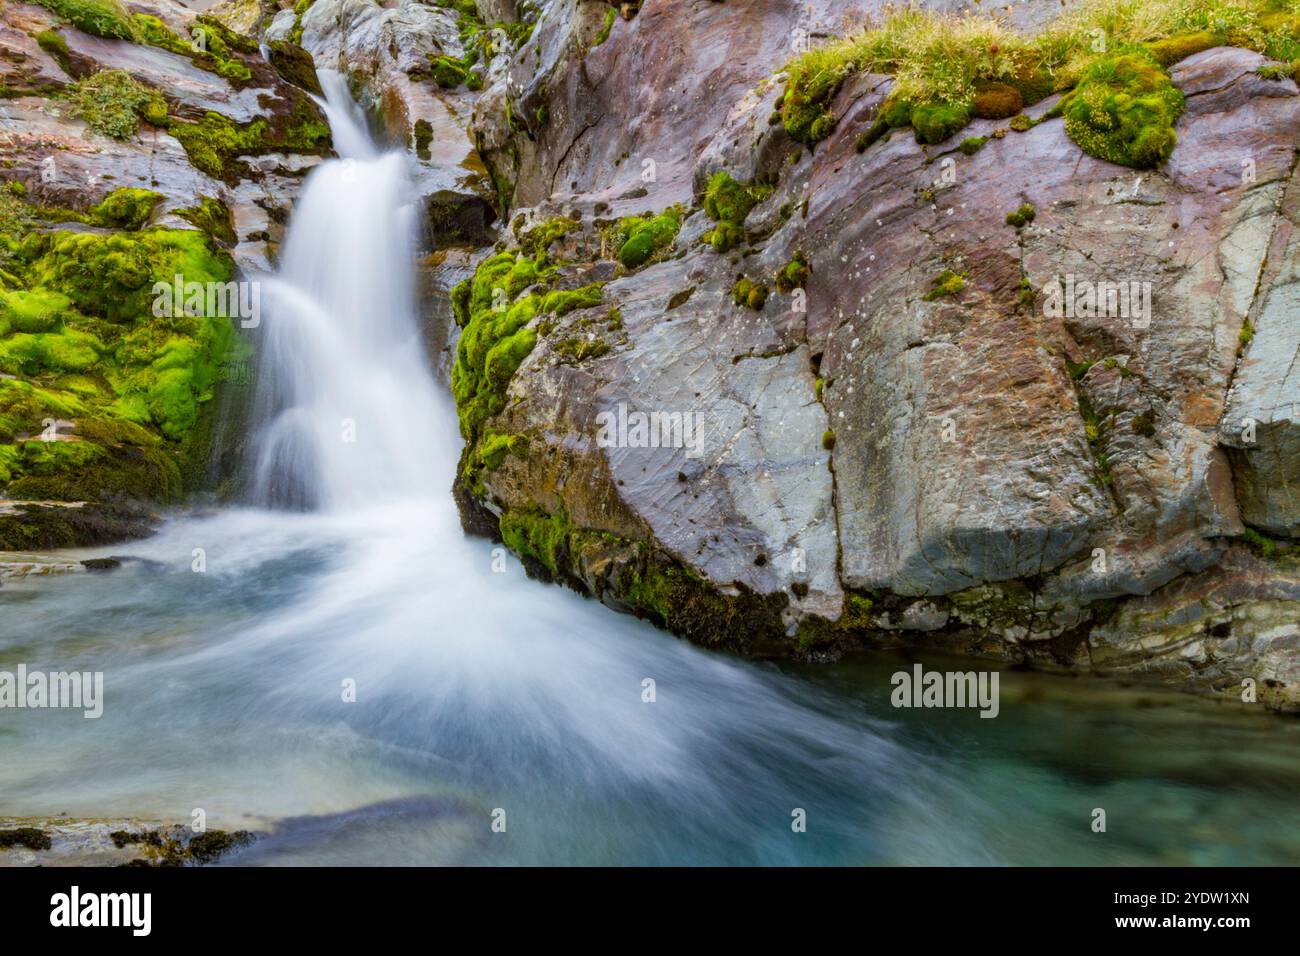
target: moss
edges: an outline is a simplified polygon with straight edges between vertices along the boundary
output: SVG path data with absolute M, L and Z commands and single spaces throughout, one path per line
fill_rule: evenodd
M 566 217 L 555 217 L 542 223 L 519 236 L 520 245 L 527 249 L 531 249 L 537 262 L 549 262 L 549 250 L 554 243 L 579 227 L 580 222 Z
M 57 30 L 46 30 L 39 32 L 36 36 L 38 46 L 53 57 L 65 73 L 70 73 L 69 52 L 65 38 Z
M 599 305 L 602 299 L 603 283 L 594 283 L 574 290 L 556 290 L 546 293 L 541 299 L 538 312 L 563 316 L 578 309 L 589 308 Z
M 412 128 L 413 140 L 417 157 L 424 160 L 430 159 L 431 154 L 429 148 L 433 135 L 432 125 L 425 119 L 417 119 Z
M 74 84 L 69 96 L 71 113 L 99 132 L 116 139 L 130 139 L 136 134 L 141 118 L 154 125 L 165 125 L 167 121 L 166 103 L 158 92 L 137 81 L 123 70 L 102 70 Z
M 1008 213 L 1005 218 L 1006 223 L 1018 229 L 1033 221 L 1036 215 L 1036 208 L 1031 204 L 1026 203 L 1021 205 L 1018 209 Z
M 823 434 L 821 442 L 823 448 L 828 451 L 833 451 L 836 444 L 836 437 L 833 430 L 827 429 Z
M 230 832 L 216 829 L 193 835 L 186 844 L 183 840 L 183 831 L 177 828 L 169 832 L 155 829 L 138 831 L 117 830 L 109 834 L 114 846 L 121 849 L 131 846 L 141 848 L 143 856 L 131 861 L 127 866 L 170 868 L 214 863 L 230 851 L 250 845 L 256 837 L 252 832 L 242 830 Z
M 756 187 L 738 182 L 727 171 L 719 171 L 709 179 L 704 198 L 705 213 L 719 225 L 706 238 L 717 252 L 727 252 L 744 238 L 743 224 L 749 213 L 761 199 Z
M 1289 78 L 1291 74 L 1291 70 L 1289 66 L 1281 64 L 1265 64 L 1260 66 L 1256 70 L 1256 74 L 1265 80 L 1276 81 L 1281 81 Z
M 1168 158 L 1176 142 L 1174 124 L 1184 108 L 1184 96 L 1172 83 L 1167 73 L 1153 60 L 1144 56 L 1129 54 L 1101 60 L 1090 67 L 1063 107 L 1067 135 L 1085 152 L 1097 158 L 1138 169 L 1153 168 Z
M 959 148 L 962 153 L 969 156 L 973 155 L 983 148 L 988 141 L 988 137 L 967 137 L 960 142 Z
M 297 44 L 282 40 L 270 40 L 267 45 L 270 63 L 284 80 L 308 92 L 318 96 L 323 95 L 312 54 Z
M 945 270 L 932 280 L 930 291 L 923 297 L 925 301 L 933 301 L 940 298 L 956 295 L 964 289 L 966 284 L 965 278 L 962 274 L 949 270 Z
M 40 4 L 86 33 L 100 37 L 112 39 L 132 39 L 132 33 L 129 19 L 122 5 L 116 0 L 37 0 Z
M 791 260 L 775 274 L 774 281 L 779 293 L 788 294 L 797 288 L 805 288 L 810 271 L 809 265 L 802 251 L 796 250 Z
M 88 217 L 91 222 L 104 227 L 127 230 L 138 230 L 148 222 L 154 209 L 164 198 L 162 194 L 145 189 L 124 187 L 115 190 L 91 210 Z
M 740 277 L 733 286 L 732 295 L 734 304 L 747 307 L 757 311 L 762 310 L 768 297 L 768 289 L 764 284 L 751 281 L 747 278 Z
M 1009 125 L 1011 129 L 1017 132 L 1025 132 L 1032 128 L 1035 124 L 1033 119 L 1026 114 L 1021 113 L 1011 118 Z
M 330 145 L 329 127 L 304 98 L 299 100 L 285 123 L 273 125 L 262 117 L 240 125 L 219 113 L 208 111 L 197 122 L 177 122 L 172 124 L 170 131 L 184 147 L 192 165 L 211 176 L 232 184 L 247 173 L 246 166 L 236 157 L 274 152 L 323 153 Z
M 1169 66 L 1197 53 L 1225 44 L 1226 38 L 1224 34 L 1206 30 L 1187 33 L 1161 39 L 1144 44 L 1144 51 L 1158 63 L 1164 66 Z
M 188 221 L 212 238 L 228 245 L 235 245 L 237 238 L 230 210 L 221 200 L 206 196 L 199 196 L 199 206 L 182 208 L 174 211 L 177 216 Z
M 604 22 L 593 43 L 593 47 L 603 44 L 609 37 L 616 18 L 616 11 L 612 6 L 605 11 Z
M 960 104 L 936 102 L 915 106 L 912 111 L 911 121 L 918 142 L 932 145 L 944 141 L 966 126 L 970 120 L 970 113 L 968 108 Z
M 784 129 L 795 140 L 810 146 L 827 137 L 835 129 L 835 119 L 830 108 L 831 102 L 855 67 L 851 62 L 809 57 L 795 62 L 790 66 L 788 79 L 778 107 Z
M 625 268 L 632 270 L 642 266 L 658 253 L 672 245 L 681 227 L 681 212 L 675 208 L 653 217 L 628 217 L 619 221 L 614 231 L 615 239 L 619 244 L 617 256 Z
M 1003 82 L 989 81 L 979 81 L 975 86 L 976 93 L 971 111 L 975 117 L 987 119 L 1002 119 L 1012 117 L 1023 110 L 1024 101 L 1020 91 L 1014 86 Z
M 441 87 L 448 89 L 453 89 L 464 83 L 467 74 L 465 65 L 461 60 L 444 55 L 434 56 L 430 54 L 428 58 L 433 79 Z
M 1257 555 L 1264 558 L 1270 558 L 1274 556 L 1277 550 L 1277 543 L 1254 529 L 1246 526 L 1242 534 L 1242 538 L 1249 548 Z
M 50 837 L 45 831 L 30 827 L 21 827 L 0 830 L 0 850 L 11 849 L 15 847 L 21 847 L 36 851 L 51 849 L 52 844 Z
M 148 14 L 136 13 L 130 17 L 135 38 L 141 43 L 157 47 L 190 59 L 196 66 L 225 78 L 236 86 L 248 83 L 252 78 L 252 71 L 233 54 L 233 50 L 241 50 L 246 53 L 257 53 L 256 44 L 251 47 L 244 38 L 232 33 L 216 20 L 201 16 L 196 19 L 194 28 L 199 42 L 177 35 L 158 17 Z
M 605 355 L 610 351 L 610 344 L 600 339 L 585 338 L 576 336 L 567 338 L 557 343 L 553 348 L 565 363 L 579 363 Z
M 1154 416 L 1151 411 L 1145 411 L 1134 416 L 1131 421 L 1130 425 L 1133 432 L 1143 437 L 1152 437 L 1155 433 L 1155 425 Z

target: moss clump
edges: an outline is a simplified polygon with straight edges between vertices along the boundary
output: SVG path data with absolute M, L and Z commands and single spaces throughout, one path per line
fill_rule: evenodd
M 980 151 L 988 141 L 988 137 L 967 137 L 960 142 L 959 147 L 960 151 L 966 155 L 970 156 Z
M 92 222 L 105 227 L 127 230 L 138 230 L 147 223 L 156 205 L 164 200 L 162 194 L 145 189 L 124 187 L 115 190 L 90 211 L 89 217 Z
M 828 451 L 832 451 L 836 444 L 836 437 L 833 430 L 827 429 L 823 434 L 821 443 L 823 448 Z
M 1011 117 L 1019 113 L 1024 105 L 1024 98 L 1017 87 L 1004 82 L 988 81 L 980 81 L 975 84 L 975 96 L 971 111 L 975 117 L 987 119 L 1002 119 Z
M 779 293 L 788 294 L 797 288 L 805 288 L 810 271 L 809 265 L 802 251 L 797 250 L 791 260 L 775 274 L 774 281 Z
M 196 19 L 195 40 L 181 37 L 173 31 L 157 16 L 137 13 L 132 15 L 131 22 L 136 39 L 143 44 L 157 47 L 188 58 L 198 67 L 223 77 L 238 87 L 252 80 L 252 72 L 241 60 L 233 55 L 233 50 L 241 50 L 246 53 L 257 53 L 256 45 L 250 46 L 244 38 L 232 33 L 217 21 L 201 16 Z
M 413 124 L 412 131 L 415 150 L 418 158 L 428 160 L 431 155 L 429 148 L 433 134 L 432 126 L 427 119 L 419 119 Z
M 192 836 L 187 843 L 183 842 L 183 831 L 174 828 L 170 831 L 153 830 L 137 831 L 116 830 L 109 834 L 114 846 L 121 849 L 131 846 L 139 847 L 145 856 L 131 861 L 127 866 L 170 868 L 213 863 L 231 851 L 251 844 L 256 836 L 248 831 L 209 830 Z
M 141 118 L 154 125 L 167 125 L 167 105 L 158 92 L 137 81 L 123 70 L 102 70 L 74 84 L 70 94 L 71 113 L 99 132 L 116 139 L 130 139 L 136 134 Z
M 214 239 L 228 245 L 235 245 L 237 239 L 230 210 L 221 200 L 206 196 L 200 196 L 199 205 L 194 207 L 187 207 L 175 210 L 176 215 L 188 221 Z
M 133 39 L 130 22 L 122 5 L 115 0 L 36 0 L 43 6 L 84 32 L 95 36 L 112 39 Z
M 0 830 L 0 850 L 22 847 L 35 851 L 46 850 L 50 849 L 52 845 L 50 837 L 46 832 L 36 828 L 28 827 L 17 828 Z
M 1011 120 L 1009 125 L 1012 130 L 1018 132 L 1025 132 L 1032 128 L 1035 124 L 1033 119 L 1026 114 L 1021 114 L 1014 116 Z
M 1008 213 L 1005 218 L 1006 223 L 1018 229 L 1033 221 L 1036 215 L 1036 208 L 1031 204 L 1026 203 L 1021 205 L 1018 209 Z
M 605 355 L 610 351 L 610 344 L 598 338 L 585 338 L 576 336 L 567 338 L 557 343 L 554 347 L 555 351 L 565 364 L 576 364 Z
M 182 230 L 148 229 L 107 235 L 60 232 L 32 235 L 22 246 L 18 279 L 30 288 L 5 291 L 0 309 L 0 370 L 20 378 L 0 379 L 0 483 L 11 498 L 102 501 L 120 497 L 173 501 L 183 493 L 182 466 L 201 450 L 191 440 L 230 356 L 237 351 L 233 325 L 227 316 L 155 313 L 154 283 L 171 284 L 175 274 L 195 283 L 225 283 L 232 275 L 230 259 L 212 249 L 203 233 Z M 114 214 L 134 222 L 153 198 L 132 196 Z M 73 421 L 74 432 L 51 441 L 40 439 L 49 419 Z M 95 535 L 96 521 L 69 522 L 60 518 L 51 527 Z M 28 540 L 10 527 L 6 533 L 11 540 Z M 130 528 L 113 518 L 104 528 Z
M 1278 547 L 1276 542 L 1252 528 L 1246 527 L 1242 534 L 1242 538 L 1249 548 L 1257 555 L 1266 559 L 1275 556 Z
M 915 106 L 912 111 L 911 122 L 918 142 L 930 145 L 939 143 L 949 138 L 968 124 L 970 120 L 970 110 L 963 104 L 936 102 Z
M 282 40 L 271 40 L 268 45 L 270 63 L 284 80 L 308 92 L 318 96 L 323 95 L 312 54 L 297 44 Z
M 1139 169 L 1153 168 L 1168 158 L 1176 142 L 1174 124 L 1184 108 L 1184 97 L 1157 63 L 1148 57 L 1130 54 L 1101 60 L 1089 68 L 1063 107 L 1067 135 L 1085 152 L 1097 158 Z
M 747 307 L 756 311 L 762 310 L 768 297 L 768 290 L 765 284 L 752 282 L 749 278 L 740 277 L 733 286 L 732 295 L 734 304 Z
M 57 30 L 46 30 L 39 32 L 36 36 L 38 46 L 53 57 L 65 73 L 70 73 L 69 52 L 65 38 Z
M 606 10 L 603 24 L 593 43 L 593 48 L 603 44 L 608 38 L 610 34 L 617 15 L 614 7 L 610 7 Z
M 829 106 L 848 76 L 852 74 L 854 66 L 851 61 L 808 56 L 791 65 L 786 86 L 778 106 L 781 121 L 787 134 L 799 142 L 811 146 L 830 135 L 836 122 Z
M 233 184 L 248 171 L 237 157 L 275 152 L 321 153 L 330 146 L 330 132 L 328 126 L 311 106 L 307 97 L 301 96 L 284 125 L 273 125 L 261 117 L 240 125 L 220 113 L 208 112 L 197 122 L 174 122 L 169 130 L 181 143 L 193 165 L 210 176 Z
M 617 257 L 626 269 L 632 270 L 642 266 L 658 253 L 672 245 L 681 227 L 681 211 L 675 208 L 653 217 L 628 217 L 619 221 L 614 231 L 615 241 L 619 243 Z
M 1150 411 L 1145 411 L 1134 416 L 1131 421 L 1130 425 L 1133 432 L 1143 437 L 1152 437 L 1155 433 L 1155 423 L 1154 414 Z
M 704 198 L 704 207 L 707 215 L 719 225 L 704 237 L 717 252 L 726 252 L 744 240 L 744 222 L 751 210 L 762 198 L 763 188 L 740 183 L 725 171 L 719 171 L 709 179 Z
M 432 77 L 439 86 L 446 89 L 453 89 L 464 83 L 466 78 L 466 66 L 461 60 L 444 55 L 434 56 L 430 54 L 428 58 Z
M 956 295 L 964 289 L 966 284 L 964 275 L 950 270 L 945 270 L 932 280 L 931 289 L 923 297 L 925 301 L 933 301 L 937 299 Z

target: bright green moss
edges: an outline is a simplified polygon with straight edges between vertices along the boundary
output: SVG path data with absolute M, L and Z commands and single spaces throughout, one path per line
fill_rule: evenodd
M 1139 169 L 1154 168 L 1168 158 L 1176 142 L 1174 124 L 1184 109 L 1184 96 L 1172 83 L 1167 73 L 1153 60 L 1144 56 L 1130 54 L 1101 60 L 1090 67 L 1063 107 L 1066 133 L 1083 151 L 1100 159 Z
M 719 171 L 709 179 L 704 199 L 705 212 L 719 225 L 704 237 L 717 252 L 725 252 L 739 244 L 744 238 L 744 222 L 749 213 L 760 200 L 753 187 L 738 182 L 725 171 Z
M 464 83 L 467 74 L 465 64 L 460 60 L 444 55 L 437 56 L 429 55 L 431 73 L 435 82 L 441 87 L 448 89 L 453 89 Z
M 176 215 L 190 222 L 214 239 L 229 245 L 235 244 L 237 239 L 230 211 L 223 201 L 207 196 L 200 196 L 198 206 L 174 210 Z
M 834 130 L 835 120 L 830 105 L 845 80 L 854 70 L 854 64 L 847 60 L 839 60 L 829 57 L 807 56 L 791 64 L 786 85 L 779 104 L 780 117 L 787 134 L 797 141 L 810 146 L 825 138 Z
M 944 297 L 956 295 L 964 289 L 966 284 L 964 276 L 951 270 L 945 270 L 932 281 L 932 289 L 923 297 L 925 301 L 932 301 Z
M 92 209 L 88 216 L 89 221 L 104 227 L 128 230 L 138 230 L 147 223 L 152 214 L 154 207 L 164 199 L 162 194 L 145 189 L 124 187 L 113 191 L 100 203 Z
M 603 24 L 593 43 L 593 47 L 603 44 L 608 39 L 617 15 L 616 11 L 612 6 L 606 10 Z
M 675 208 L 653 217 L 628 217 L 620 220 L 615 229 L 616 240 L 619 244 L 617 255 L 621 263 L 629 270 L 638 268 L 662 250 L 672 245 L 681 227 L 680 212 Z
M 39 47 L 53 57 L 65 73 L 70 73 L 69 54 L 68 48 L 65 38 L 57 30 L 47 30 L 37 33 L 36 38 Z
M 132 39 L 132 33 L 129 19 L 122 5 L 115 0 L 36 0 L 52 12 L 68 21 L 84 32 L 95 36 L 113 39 Z
M 980 151 L 987 143 L 988 137 L 967 137 L 960 142 L 959 147 L 960 151 L 969 156 L 973 155 Z
M 598 338 L 588 338 L 577 336 L 573 336 L 562 340 L 555 344 L 554 349 L 563 361 L 576 364 L 605 355 L 610 351 L 610 344 Z
M 790 262 L 776 273 L 774 279 L 777 290 L 783 294 L 787 294 L 798 288 L 805 288 L 810 269 L 802 251 L 797 250 Z
M 555 290 L 547 293 L 542 298 L 538 310 L 538 314 L 551 314 L 560 317 L 578 309 L 589 308 L 599 305 L 602 299 L 603 283 L 594 283 L 574 290 Z
M 247 170 L 237 158 L 242 155 L 255 155 L 270 152 L 289 152 L 318 154 L 328 148 L 330 141 L 329 128 L 311 108 L 304 94 L 284 124 L 274 126 L 262 117 L 241 125 L 216 112 L 207 112 L 198 122 L 177 122 L 172 124 L 170 131 L 184 147 L 192 165 L 215 178 L 234 184 Z
M 911 113 L 911 122 L 918 142 L 931 145 L 944 141 L 966 126 L 970 120 L 970 111 L 967 106 L 959 104 L 935 102 L 915 106 Z
M 69 95 L 72 115 L 83 120 L 94 129 L 110 137 L 123 140 L 132 138 L 137 132 L 140 118 L 154 125 L 164 125 L 167 121 L 166 103 L 158 92 L 137 81 L 123 70 L 102 70 L 74 84 Z
M 62 314 L 70 309 L 71 303 L 67 297 L 59 293 L 46 290 L 25 291 L 16 290 L 0 292 L 0 337 L 12 332 L 31 333 L 48 332 L 57 325 Z

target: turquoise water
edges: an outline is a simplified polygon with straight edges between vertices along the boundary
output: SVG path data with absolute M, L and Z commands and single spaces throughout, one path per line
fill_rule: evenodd
M 900 710 L 890 707 L 891 675 L 913 661 L 877 654 L 829 666 L 756 664 L 706 652 L 564 590 L 527 581 L 514 559 L 494 574 L 492 545 L 460 537 L 450 503 L 431 501 L 343 516 L 237 511 L 174 521 L 150 541 L 90 552 L 130 557 L 117 572 L 31 578 L 0 590 L 0 667 L 103 671 L 106 709 L 97 721 L 69 711 L 0 710 L 0 816 L 187 820 L 202 807 L 211 826 L 252 828 L 267 835 L 231 862 L 325 864 L 1229 864 L 1300 863 L 1300 724 L 1245 707 L 1093 680 L 1003 671 L 999 717 L 981 720 L 973 710 Z M 967 669 L 971 664 L 924 657 L 927 669 Z M 1106 810 L 1107 832 L 1091 831 L 1093 809 Z M 355 680 L 356 702 L 343 702 L 343 680 Z M 193 571 L 193 549 L 204 548 L 206 571 Z M 797 809 L 806 811 L 806 833 L 791 831 Z M 641 699 L 645 678 L 655 680 L 655 702 Z M 506 832 L 493 832 L 494 812 L 503 810 Z

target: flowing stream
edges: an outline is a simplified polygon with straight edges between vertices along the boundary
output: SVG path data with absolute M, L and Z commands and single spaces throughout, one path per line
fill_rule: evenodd
M 704 651 L 567 591 L 529 581 L 514 558 L 498 573 L 491 543 L 464 537 L 448 490 L 460 448 L 452 404 L 427 367 L 413 300 L 414 208 L 403 154 L 376 151 L 338 76 L 322 74 L 339 159 L 316 168 L 296 205 L 277 276 L 266 279 L 253 506 L 169 519 L 153 539 L 77 553 L 125 559 L 113 573 L 29 578 L 0 590 L 0 668 L 103 671 L 106 691 L 103 717 L 89 721 L 76 711 L 0 711 L 0 817 L 187 821 L 201 807 L 210 826 L 254 829 L 266 835 L 229 862 L 287 864 L 1300 863 L 1300 726 L 1247 709 L 1110 684 L 1006 672 L 999 718 L 985 721 L 975 711 L 893 710 L 889 674 L 911 663 L 882 654 L 829 667 L 759 665 Z M 1091 832 L 1095 807 L 1108 810 L 1108 833 Z M 643 700 L 644 679 L 655 681 L 655 701 Z M 802 809 L 807 832 L 791 827 Z

